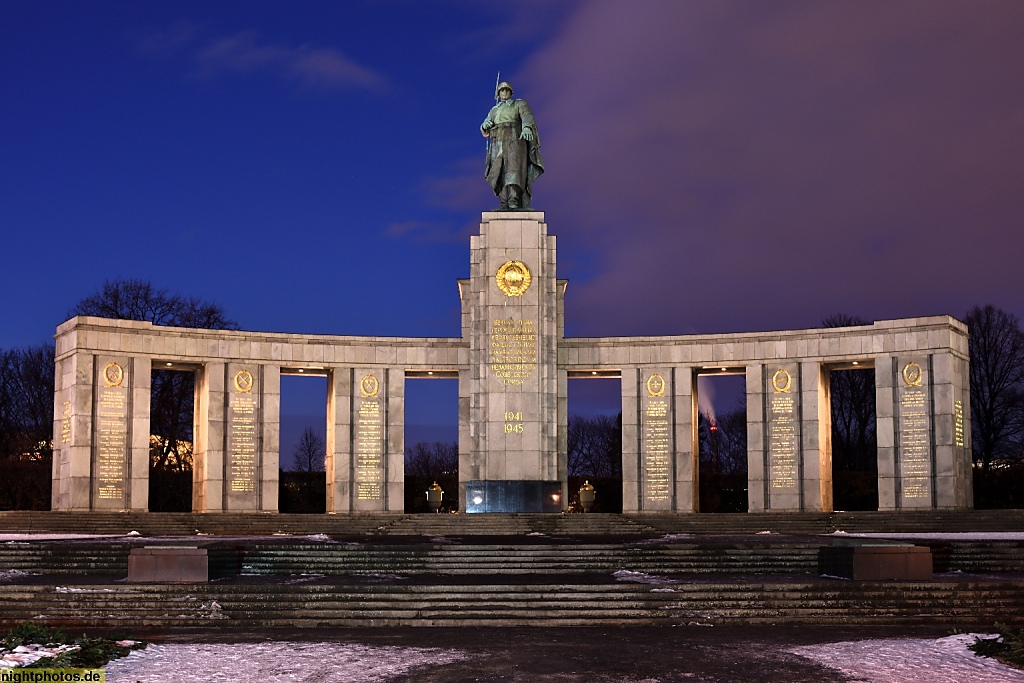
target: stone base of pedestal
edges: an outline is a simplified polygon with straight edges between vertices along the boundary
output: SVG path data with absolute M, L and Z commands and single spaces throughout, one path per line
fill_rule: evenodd
M 499 480 L 497 481 L 469 481 L 466 485 L 466 513 L 560 513 L 563 509 L 561 481 L 513 480 Z
M 128 582 L 133 583 L 151 583 L 206 582 L 216 578 L 238 574 L 240 568 L 239 555 L 235 550 L 224 548 L 202 548 L 194 546 L 149 546 L 131 549 L 128 560 Z
M 881 580 L 930 580 L 934 575 L 931 548 L 908 545 L 864 545 L 844 545 L 822 548 L 819 555 L 819 574 L 858 580 L 876 581 Z

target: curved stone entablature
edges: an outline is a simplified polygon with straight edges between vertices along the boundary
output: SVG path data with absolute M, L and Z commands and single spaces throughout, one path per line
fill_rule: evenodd
M 866 326 L 728 334 L 639 337 L 563 338 L 563 304 L 566 282 L 555 278 L 555 242 L 538 211 L 484 213 L 480 234 L 471 238 L 471 276 L 458 281 L 463 310 L 462 338 L 411 338 L 318 335 L 163 327 L 143 322 L 76 317 L 57 327 L 53 508 L 63 510 L 144 510 L 148 508 L 150 372 L 166 366 L 196 372 L 193 507 L 195 511 L 277 511 L 281 374 L 302 372 L 327 376 L 327 508 L 329 512 L 402 511 L 404 502 L 404 385 L 406 376 L 436 375 L 459 378 L 460 509 L 504 509 L 493 501 L 473 502 L 482 495 L 501 496 L 504 481 L 510 491 L 545 491 L 530 509 L 559 509 L 566 501 L 567 378 L 594 374 L 621 376 L 623 425 L 623 509 L 628 512 L 693 512 L 697 510 L 697 376 L 725 370 L 746 375 L 749 510 L 832 510 L 830 370 L 857 366 L 875 368 L 879 509 L 971 507 L 968 350 L 966 325 L 948 316 L 879 321 Z M 530 277 L 506 282 L 510 264 Z

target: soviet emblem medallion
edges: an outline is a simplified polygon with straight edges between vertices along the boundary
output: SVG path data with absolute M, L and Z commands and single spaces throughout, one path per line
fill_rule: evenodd
M 776 393 L 790 393 L 792 378 L 790 373 L 784 369 L 779 369 L 773 374 L 772 381 L 772 385 Z
M 106 365 L 103 372 L 104 380 L 106 387 L 120 387 L 124 378 L 124 369 L 117 363 L 112 362 Z
M 379 383 L 376 377 L 372 375 L 367 375 L 362 378 L 360 385 L 361 393 L 363 398 L 370 398 L 377 397 L 379 389 Z
M 922 369 L 920 365 L 914 362 L 910 362 L 905 365 L 902 371 L 902 376 L 904 381 L 907 386 L 921 386 L 923 375 Z
M 250 371 L 243 369 L 236 373 L 234 380 L 234 384 L 237 393 L 251 393 L 254 385 L 254 378 Z
M 653 374 L 647 379 L 646 386 L 650 397 L 660 397 L 664 395 L 665 389 L 665 381 L 661 374 Z
M 508 261 L 499 268 L 495 277 L 497 286 L 506 296 L 513 297 L 522 296 L 528 289 L 532 280 L 532 276 L 527 266 L 519 261 Z

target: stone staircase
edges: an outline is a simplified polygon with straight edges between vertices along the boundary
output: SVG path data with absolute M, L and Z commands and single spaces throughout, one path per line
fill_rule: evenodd
M 849 512 L 819 513 L 654 514 L 439 514 L 405 515 L 394 513 L 331 515 L 260 513 L 136 513 L 0 511 L 0 532 L 52 532 L 121 535 L 134 531 L 146 536 L 194 536 L 198 534 L 230 536 L 286 534 L 301 535 L 322 533 L 334 536 L 388 535 L 403 536 L 520 536 L 529 534 L 610 536 L 653 536 L 668 533 L 713 534 L 748 534 L 766 531 L 783 534 L 824 534 L 840 531 L 852 533 L 876 532 L 969 531 L 1024 531 L 1024 510 L 968 510 L 958 511 Z
M 393 544 L 375 539 L 371 542 L 327 542 L 298 538 L 275 541 L 263 538 L 220 541 L 203 537 L 194 539 L 188 545 L 230 547 L 239 551 L 244 574 L 271 576 L 299 574 L 347 575 L 354 574 L 382 574 L 455 576 L 520 575 L 570 575 L 613 572 L 618 570 L 675 575 L 726 574 L 816 574 L 820 547 L 831 544 L 830 537 L 774 537 L 769 540 L 748 536 L 596 543 L 584 539 L 510 538 L 498 543 L 487 543 L 483 537 L 473 542 L 455 542 L 439 538 L 434 541 Z M 117 540 L 108 543 L 78 541 L 50 542 L 45 541 L 0 543 L 0 572 L 16 571 L 47 576 L 78 575 L 126 577 L 130 547 L 145 545 L 181 544 L 181 539 L 170 538 Z M 957 542 L 943 541 L 916 541 L 932 548 L 936 573 L 960 572 L 972 574 L 1010 573 L 1024 575 L 1024 541 Z
M 847 532 L 1020 531 L 1021 511 L 960 513 L 870 513 L 727 515 L 207 515 L 148 513 L 0 513 L 0 530 L 111 534 L 111 539 L 0 541 L 0 628 L 30 620 L 55 626 L 140 629 L 197 628 L 233 629 L 380 626 L 570 626 L 762 623 L 867 624 L 946 624 L 960 628 L 989 627 L 996 622 L 1024 626 L 1024 542 L 939 538 L 920 541 L 933 549 L 936 580 L 919 582 L 853 582 L 818 576 L 818 555 L 835 537 L 819 536 L 840 529 Z M 126 584 L 127 560 L 132 546 L 183 544 L 237 549 L 243 574 L 205 584 Z
M 765 623 L 862 624 L 955 624 L 961 627 L 989 627 L 993 622 L 1024 624 L 1024 586 L 1013 582 L 920 582 L 892 584 L 820 580 L 816 581 L 713 582 L 650 584 L 560 582 L 536 585 L 481 584 L 463 585 L 203 585 L 199 586 L 91 584 L 64 586 L 0 585 L 0 598 L 4 605 L 0 627 L 25 621 L 69 628 L 212 628 L 245 631 L 266 628 L 311 628 L 417 626 L 503 627 Z

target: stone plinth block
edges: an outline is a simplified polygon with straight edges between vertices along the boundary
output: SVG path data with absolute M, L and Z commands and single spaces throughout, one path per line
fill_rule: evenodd
M 887 580 L 931 580 L 933 573 L 933 565 L 931 549 L 927 547 L 904 545 L 841 545 L 821 549 L 819 556 L 819 573 L 856 580 L 878 581 Z
M 240 570 L 240 556 L 235 550 L 224 548 L 201 548 L 193 546 L 147 546 L 133 549 L 129 553 L 128 574 L 128 581 L 136 583 L 181 583 L 204 582 L 225 576 L 238 574 Z

